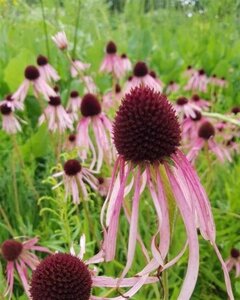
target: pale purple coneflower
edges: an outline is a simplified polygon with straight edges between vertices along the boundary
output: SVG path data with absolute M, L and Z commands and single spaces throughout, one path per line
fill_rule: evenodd
M 193 96 L 192 94 L 191 101 L 192 103 L 196 105 L 203 110 L 207 109 L 212 105 L 209 102 L 201 98 L 198 94 L 194 94 Z
M 109 165 L 111 163 L 113 154 L 112 146 L 111 141 L 111 134 L 112 126 L 111 122 L 107 117 L 101 110 L 101 106 L 96 96 L 93 94 L 88 93 L 82 98 L 81 107 L 80 109 L 83 117 L 80 120 L 77 129 L 77 145 L 79 148 L 79 156 L 84 162 L 87 158 L 90 149 L 92 156 L 92 160 L 91 164 L 90 169 L 92 169 L 96 166 L 96 170 L 99 171 L 101 167 L 104 159 Z M 92 127 L 94 135 L 94 142 L 92 140 L 90 137 L 89 132 L 90 127 Z M 97 151 L 94 146 L 94 143 L 97 145 Z
M 195 117 L 187 117 L 183 119 L 182 124 L 182 139 L 185 141 L 189 141 L 196 140 L 196 139 L 198 135 L 198 130 L 201 124 L 206 120 L 202 115 L 200 111 L 195 111 Z
M 213 74 L 209 79 L 209 83 L 213 85 L 218 86 L 219 84 L 219 79 L 216 74 Z
M 37 57 L 37 61 L 38 69 L 42 78 L 43 78 L 47 81 L 51 82 L 52 81 L 58 81 L 60 78 L 56 70 L 49 64 L 48 59 L 48 58 L 42 55 L 40 55 Z
M 114 77 L 119 78 L 121 78 L 124 74 L 123 64 L 121 59 L 118 55 L 117 52 L 117 48 L 116 44 L 112 41 L 109 41 L 106 47 L 106 53 L 102 63 L 100 67 L 100 72 L 102 72 L 111 73 Z
M 164 85 L 163 83 L 158 76 L 154 70 L 150 70 L 149 73 L 149 75 L 158 83 L 161 88 L 162 90 Z
M 7 263 L 6 269 L 7 281 L 7 286 L 4 295 L 10 298 L 12 297 L 14 282 L 14 275 L 15 271 L 17 271 L 25 291 L 29 297 L 29 287 L 27 270 L 29 269 L 34 270 L 40 262 L 39 258 L 33 253 L 30 251 L 39 251 L 49 253 L 51 253 L 47 248 L 36 245 L 38 242 L 38 238 L 33 238 L 23 242 L 13 239 L 7 240 L 2 243 L 1 248 L 1 253 L 3 257 Z
M 56 92 L 51 88 L 40 74 L 38 68 L 32 65 L 30 65 L 25 68 L 24 76 L 25 74 L 25 79 L 18 89 L 12 96 L 12 98 L 16 101 L 18 101 L 23 102 L 25 99 L 29 89 L 32 85 L 35 96 L 38 97 L 40 93 L 41 94 L 43 95 L 45 99 L 47 99 L 51 96 L 56 96 Z
M 191 148 L 187 155 L 187 158 L 192 162 L 195 160 L 201 150 L 204 149 L 211 152 L 215 154 L 218 159 L 223 163 L 225 160 L 232 161 L 231 156 L 230 156 L 228 151 L 224 147 L 223 145 L 218 144 L 215 140 L 215 134 L 216 132 L 214 126 L 211 122 L 207 121 L 205 121 L 200 125 L 196 139 L 192 142 Z
M 143 86 L 147 86 L 154 89 L 156 91 L 161 91 L 162 89 L 158 82 L 149 74 L 149 71 L 147 66 L 145 62 L 141 61 L 140 61 L 136 63 L 133 70 L 133 74 L 126 83 L 124 91 L 126 92 L 124 93 L 128 93 L 131 89 L 141 85 Z
M 78 120 L 78 116 L 81 103 L 81 99 L 79 95 L 78 91 L 71 91 L 70 96 L 66 109 L 71 111 L 71 115 L 73 120 L 74 121 Z
M 73 122 L 71 118 L 67 113 L 64 108 L 61 104 L 61 98 L 58 96 L 54 97 L 49 97 L 49 99 L 48 106 L 44 109 L 44 113 L 40 116 L 39 121 L 39 125 L 44 124 L 42 123 L 47 122 L 49 131 L 55 132 L 56 131 L 63 132 L 67 129 L 73 130 Z
M 210 241 L 213 246 L 222 265 L 226 282 L 229 299 L 234 300 L 228 272 L 215 242 L 216 231 L 209 201 L 196 173 L 190 163 L 178 148 L 180 141 L 180 127 L 174 111 L 166 96 L 147 87 L 140 86 L 134 89 L 124 98 L 116 116 L 113 127 L 114 142 L 118 153 L 118 157 L 114 166 L 108 195 L 102 209 L 101 218 L 104 234 L 104 240 L 102 248 L 105 260 L 110 261 L 114 259 L 115 255 L 120 212 L 124 204 L 124 198 L 127 182 L 132 178 L 133 183 L 131 189 L 133 193 L 131 216 L 129 216 L 130 227 L 128 244 L 127 261 L 121 277 L 124 278 L 132 264 L 134 257 L 137 240 L 139 236 L 138 229 L 139 203 L 143 190 L 147 187 L 152 197 L 158 221 L 156 232 L 153 236 L 151 246 L 152 258 L 143 270 L 136 275 L 141 277 L 143 284 L 151 272 L 159 270 L 163 271 L 175 263 L 185 251 L 188 244 L 189 248 L 189 262 L 182 288 L 178 300 L 187 300 L 191 298 L 197 280 L 199 265 L 199 249 L 197 228 L 199 228 L 203 238 Z M 171 261 L 166 263 L 170 245 L 171 237 L 168 202 L 166 196 L 165 180 L 168 180 L 178 208 L 182 217 L 185 226 L 187 237 L 187 241 L 183 251 Z M 160 243 L 156 242 L 159 235 Z
M 67 197 L 71 195 L 73 200 L 73 204 L 79 204 L 81 199 L 86 200 L 88 196 L 88 192 L 86 182 L 93 190 L 97 191 L 98 181 L 94 176 L 91 171 L 81 165 L 79 161 L 75 159 L 69 159 L 64 163 L 63 170 L 54 174 L 53 173 L 53 177 L 61 177 L 64 179 L 52 188 L 54 189 L 58 187 L 64 183 L 65 189 L 65 196 Z
M 120 287 L 126 288 L 131 287 L 124 295 L 108 298 L 109 297 L 100 296 L 100 297 L 92 295 L 92 288 L 112 288 L 119 289 L 118 278 L 114 278 L 107 276 L 98 276 L 96 267 L 90 265 L 102 262 L 102 256 L 97 255 L 85 261 L 83 259 L 85 251 L 85 236 L 82 236 L 80 240 L 80 251 L 77 255 L 73 247 L 71 247 L 70 252 L 72 254 L 62 253 L 57 253 L 46 258 L 41 262 L 34 272 L 32 278 L 30 286 L 30 294 L 32 300 L 54 299 L 61 300 L 68 300 L 72 299 L 81 300 L 124 300 L 134 295 L 139 289 L 143 278 L 136 277 L 126 278 L 122 280 Z M 156 283 L 159 278 L 152 276 L 147 279 L 143 284 L 147 284 Z
M 170 81 L 168 84 L 167 88 L 166 89 L 166 93 L 168 94 L 173 93 L 179 90 L 179 84 L 178 84 L 174 81 Z
M 12 97 L 12 94 L 7 94 L 9 95 L 6 95 L 4 99 L 0 102 L 0 105 L 6 104 L 8 106 L 13 110 L 11 111 L 18 110 L 23 110 L 24 108 L 24 107 L 23 103 L 18 101 Z
M 110 186 L 111 178 L 99 177 L 98 178 L 98 192 L 102 197 L 106 197 L 108 193 L 109 188 Z
M 81 81 L 83 82 L 84 86 L 84 93 L 91 93 L 96 94 L 98 89 L 92 77 L 91 76 L 87 76 L 85 75 Z
M 195 69 L 190 65 L 189 64 L 184 72 L 184 75 L 188 77 L 191 77 L 198 71 Z
M 119 84 L 116 84 L 114 90 L 112 90 L 108 92 L 104 95 L 103 94 L 103 99 L 102 106 L 103 110 L 107 112 L 111 108 L 118 107 L 121 101 L 122 95 L 123 97 L 122 90 Z
M 2 117 L 2 128 L 6 133 L 11 134 L 15 134 L 20 131 L 21 131 L 21 126 L 17 118 L 15 117 L 11 107 L 9 106 L 7 106 L 9 105 L 5 103 L 0 105 L 0 110 Z
M 121 59 L 124 72 L 126 73 L 132 70 L 132 64 L 128 57 L 124 52 L 121 56 Z
M 185 117 L 190 117 L 194 118 L 196 115 L 196 111 L 201 111 L 200 107 L 196 105 L 197 104 L 191 102 L 185 97 L 179 97 L 176 101 L 175 106 L 174 106 L 176 111 L 178 114 L 181 120 Z
M 227 81 L 225 77 L 221 77 L 219 80 L 219 85 L 221 88 L 225 88 L 226 87 L 228 82 Z
M 52 35 L 52 39 L 57 47 L 61 50 L 66 50 L 68 47 L 68 41 L 66 35 L 64 31 L 56 33 L 53 37 Z
M 199 91 L 206 92 L 207 90 L 207 85 L 209 81 L 206 75 L 204 70 L 202 69 L 201 69 L 198 71 L 193 73 L 188 82 L 186 86 L 185 85 L 185 90 Z
M 76 142 L 76 134 L 74 133 L 70 133 L 72 134 L 69 134 L 66 140 L 64 145 L 64 149 L 69 150 L 67 151 L 71 151 L 73 150 L 77 147 Z
M 71 75 L 73 78 L 77 77 L 79 73 L 81 73 L 90 68 L 91 65 L 87 63 L 83 63 L 83 62 L 79 60 L 73 59 L 71 64 L 71 68 L 70 69 Z
M 233 108 L 232 106 L 231 113 L 234 115 L 240 115 L 240 106 L 234 106 Z
M 225 263 L 226 263 L 227 268 L 229 272 L 234 268 L 236 269 L 236 278 L 240 277 L 240 251 L 238 249 L 234 248 L 232 248 L 231 251 L 230 256 Z

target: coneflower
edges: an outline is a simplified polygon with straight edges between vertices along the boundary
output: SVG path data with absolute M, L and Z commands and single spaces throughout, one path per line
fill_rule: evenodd
M 48 58 L 42 55 L 39 55 L 37 58 L 37 63 L 39 72 L 42 77 L 43 78 L 47 81 L 51 82 L 52 80 L 54 81 L 58 81 L 60 78 L 56 70 L 49 64 L 48 59 Z
M 138 61 L 135 65 L 133 71 L 133 77 L 131 77 L 131 80 L 128 80 L 125 87 L 125 91 L 126 93 L 130 91 L 131 89 L 141 85 L 150 87 L 157 91 L 161 91 L 162 89 L 160 85 L 149 73 L 148 67 L 147 67 L 146 63 L 142 61 Z
M 73 122 L 71 118 L 67 113 L 64 108 L 61 104 L 61 99 L 58 95 L 54 97 L 50 97 L 49 100 L 48 105 L 45 109 L 43 114 L 40 116 L 39 121 L 39 125 L 43 124 L 46 121 L 48 125 L 48 129 L 53 132 L 57 131 L 62 132 L 63 132 L 67 129 L 73 130 Z
M 17 91 L 12 95 L 12 98 L 17 101 L 23 102 L 27 95 L 28 90 L 32 85 L 35 96 L 38 97 L 41 93 L 47 101 L 50 96 L 56 96 L 56 92 L 47 84 L 45 80 L 41 75 L 38 69 L 38 68 L 33 65 L 30 65 L 25 68 L 24 74 L 25 78 L 23 82 L 19 87 Z
M 21 130 L 21 126 L 18 120 L 14 115 L 12 108 L 6 102 L 0 105 L 0 112 L 2 116 L 2 128 L 6 133 L 10 134 L 14 134 Z
M 209 81 L 204 70 L 202 69 L 199 70 L 194 72 L 193 72 L 186 86 L 185 85 L 185 90 L 189 90 L 196 91 L 206 92 L 207 90 L 207 86 Z
M 0 106 L 4 104 L 5 104 L 11 108 L 13 110 L 11 111 L 18 110 L 23 110 L 24 108 L 23 103 L 16 100 L 12 97 L 12 94 L 8 94 L 8 96 L 7 94 L 1 102 L 0 101 Z
M 196 115 L 196 111 L 201 111 L 200 107 L 195 104 L 196 103 L 192 103 L 185 97 L 179 97 L 176 102 L 175 107 L 177 113 L 179 114 L 181 120 L 182 119 L 185 117 L 190 117 L 194 118 Z
M 75 204 L 79 204 L 81 199 L 85 200 L 87 198 L 88 194 L 86 183 L 90 185 L 92 189 L 96 191 L 97 190 L 98 182 L 97 178 L 95 178 L 91 171 L 81 165 L 79 161 L 76 159 L 69 159 L 64 163 L 63 167 L 63 171 L 53 174 L 53 177 L 61 177 L 64 179 L 60 183 L 55 186 L 54 189 L 56 188 L 63 183 L 64 183 L 65 187 L 65 191 L 66 197 L 70 195 L 72 196 L 74 205 Z
M 114 77 L 119 78 L 120 78 L 124 75 L 124 71 L 123 64 L 121 59 L 117 53 L 117 48 L 116 44 L 112 41 L 109 41 L 106 47 L 106 53 L 100 68 L 100 72 L 102 72 L 111 73 Z
M 14 274 L 15 270 L 17 271 L 20 279 L 23 285 L 25 291 L 29 296 L 29 286 L 28 281 L 27 268 L 34 270 L 40 262 L 37 256 L 30 251 L 39 251 L 49 253 L 51 253 L 47 248 L 36 245 L 38 241 L 38 238 L 32 238 L 34 239 L 27 240 L 23 242 L 13 239 L 7 240 L 3 242 L 0 248 L 2 256 L 6 260 L 7 264 L 6 270 L 7 278 L 7 287 L 5 291 L 5 296 L 9 296 L 10 299 L 13 291 L 14 279 Z
M 77 129 L 77 145 L 79 148 L 79 153 L 80 157 L 84 162 L 87 158 L 87 155 L 90 149 L 92 153 L 92 157 L 91 170 L 96 165 L 96 170 L 99 171 L 102 165 L 104 159 L 107 163 L 111 163 L 112 159 L 111 133 L 112 127 L 111 121 L 107 117 L 102 111 L 100 103 L 95 95 L 89 93 L 85 94 L 82 100 L 80 109 L 82 114 L 82 117 L 79 122 Z M 91 125 L 94 133 L 94 139 L 97 146 L 97 151 L 95 148 L 89 134 L 89 129 Z
M 240 251 L 238 249 L 234 248 L 232 248 L 230 252 L 230 257 L 227 259 L 226 264 L 227 268 L 229 272 L 234 268 L 236 269 L 236 278 L 239 277 L 240 277 Z
M 217 143 L 214 138 L 216 133 L 214 125 L 210 122 L 206 120 L 206 121 L 202 122 L 198 129 L 198 133 L 196 137 L 192 142 L 191 147 L 191 149 L 187 155 L 187 158 L 192 162 L 195 160 L 198 155 L 200 151 L 206 147 L 207 151 L 209 151 L 215 154 L 220 161 L 223 162 L 227 159 L 228 161 L 232 161 L 231 157 L 228 151 L 222 146 Z
M 164 265 L 170 246 L 170 226 L 168 204 L 165 192 L 164 180 L 168 180 L 177 205 L 185 225 L 189 250 L 189 261 L 186 276 L 178 299 L 187 300 L 191 298 L 197 280 L 199 265 L 199 250 L 197 228 L 198 227 L 203 237 L 211 242 L 222 264 L 228 291 L 230 299 L 234 299 L 231 288 L 231 284 L 227 270 L 215 242 L 215 227 L 209 202 L 202 186 L 195 171 L 186 158 L 178 148 L 180 143 L 181 136 L 178 121 L 174 111 L 166 96 L 147 87 L 142 86 L 134 89 L 124 98 L 115 118 L 113 129 L 114 142 L 118 153 L 118 157 L 113 170 L 109 193 L 103 206 L 101 217 L 104 233 L 103 251 L 106 261 L 111 261 L 115 256 L 120 212 L 123 205 L 126 184 L 131 177 L 133 181 L 132 188 L 133 192 L 132 207 L 130 222 L 127 262 L 122 274 L 123 279 L 127 273 L 133 262 L 138 233 L 139 203 L 143 191 L 146 186 L 152 197 L 158 219 L 158 228 L 156 233 L 152 238 L 151 248 L 153 257 L 144 269 L 137 274 L 146 280 L 151 272 L 169 267 L 170 264 Z M 156 239 L 159 234 L 161 243 L 157 244 Z

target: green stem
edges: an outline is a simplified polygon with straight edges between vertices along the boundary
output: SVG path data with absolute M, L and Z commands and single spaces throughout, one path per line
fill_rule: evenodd
M 164 270 L 162 278 L 163 279 L 162 282 L 164 290 L 164 295 L 163 300 L 167 300 L 169 299 L 169 295 L 168 280 L 168 271 L 166 270 Z
M 45 13 L 44 8 L 43 0 L 40 0 L 41 8 L 42 15 L 43 21 L 43 26 L 45 38 L 46 46 L 47 55 L 50 60 L 50 50 L 48 38 L 48 33 L 47 26 L 46 17 Z
M 219 119 L 233 124 L 239 126 L 240 126 L 240 121 L 237 120 L 229 116 L 226 116 L 218 113 L 208 112 L 202 112 L 202 115 L 208 117 Z
M 74 44 L 72 52 L 72 57 L 75 58 L 76 49 L 77 45 L 77 33 L 79 24 L 80 16 L 80 12 L 81 0 L 78 0 L 77 14 L 75 27 L 74 40 Z

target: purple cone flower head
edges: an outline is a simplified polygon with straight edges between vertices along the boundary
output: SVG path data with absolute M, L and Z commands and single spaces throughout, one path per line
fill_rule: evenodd
M 5 102 L 0 104 L 0 111 L 2 118 L 2 128 L 6 133 L 11 134 L 15 134 L 20 131 L 22 130 L 21 127 L 21 126 L 17 118 L 16 118 L 12 109 L 11 106 L 7 105 L 9 104 Z
M 121 209 L 124 205 L 124 196 L 132 190 L 133 194 L 131 215 L 129 219 L 130 225 L 127 257 L 127 261 L 121 277 L 123 279 L 130 269 L 134 258 L 136 243 L 142 240 L 138 232 L 139 204 L 143 190 L 148 189 L 154 205 L 158 222 L 157 232 L 152 236 L 151 250 L 152 257 L 146 267 L 137 274 L 143 281 L 147 279 L 150 273 L 159 269 L 165 270 L 175 263 L 185 251 L 187 245 L 189 249 L 189 256 L 187 272 L 178 299 L 187 300 L 191 298 L 197 279 L 199 267 L 199 249 L 197 229 L 199 229 L 203 238 L 211 242 L 221 262 L 224 273 L 229 299 L 234 299 L 232 292 L 229 276 L 225 265 L 216 245 L 215 238 L 216 232 L 209 201 L 196 173 L 182 152 L 178 149 L 181 137 L 179 124 L 172 106 L 164 95 L 145 86 L 140 86 L 132 90 L 125 97 L 116 115 L 113 127 L 114 141 L 118 154 L 112 174 L 109 192 L 102 209 L 101 220 L 104 232 L 103 252 L 106 261 L 111 261 L 115 258 L 117 236 Z M 165 191 L 165 183 L 166 179 L 170 186 L 185 226 L 187 237 L 186 245 L 179 255 L 170 262 L 165 263 L 169 250 L 171 238 L 168 202 Z M 143 244 L 141 249 L 146 253 Z M 129 189 L 128 181 L 132 182 Z M 157 237 L 160 237 L 160 242 L 157 242 Z
M 42 55 L 40 55 L 37 57 L 37 61 L 38 69 L 42 78 L 43 78 L 48 82 L 54 81 L 58 81 L 60 78 L 56 70 L 49 64 L 48 59 L 48 58 Z
M 230 257 L 227 259 L 226 264 L 227 268 L 229 272 L 233 269 L 235 268 L 236 272 L 236 278 L 239 277 L 240 277 L 240 251 L 238 249 L 234 248 L 232 248 L 230 253 Z

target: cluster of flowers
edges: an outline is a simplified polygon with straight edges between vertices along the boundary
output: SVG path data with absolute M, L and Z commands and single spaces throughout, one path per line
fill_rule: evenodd
M 37 66 L 28 66 L 25 70 L 25 79 L 16 92 L 5 97 L 0 106 L 3 130 L 13 135 L 22 129 L 15 111 L 24 109 L 24 101 L 31 85 L 35 96 L 43 108 L 42 114 L 39 119 L 39 125 L 47 123 L 49 131 L 68 135 L 62 151 L 77 150 L 78 157 L 65 161 L 62 170 L 52 176 L 64 178 L 55 188 L 64 183 L 66 196 L 71 196 L 74 204 L 87 200 L 89 188 L 106 198 L 102 208 L 100 219 L 103 231 L 102 247 L 96 255 L 83 263 L 84 246 L 85 242 L 81 240 L 81 254 L 52 254 L 41 262 L 30 250 L 49 251 L 45 248 L 36 245 L 36 239 L 22 243 L 15 240 L 4 241 L 1 248 L 3 256 L 7 261 L 7 286 L 6 294 L 12 295 L 14 266 L 15 265 L 27 294 L 32 300 L 49 299 L 110 299 L 91 295 L 91 287 L 129 287 L 128 291 L 113 299 L 125 299 L 131 297 L 144 285 L 158 281 L 158 274 L 177 263 L 189 247 L 189 264 L 178 300 L 190 300 L 196 284 L 199 266 L 198 229 L 204 239 L 210 241 L 222 265 L 229 299 L 234 299 L 228 272 L 235 265 L 239 277 L 239 253 L 236 249 L 231 251 L 231 257 L 225 264 L 216 244 L 216 231 L 209 201 L 192 164 L 202 149 L 213 152 L 221 161 L 230 160 L 239 149 L 236 140 L 239 134 L 236 127 L 226 121 L 218 122 L 210 118 L 211 101 L 204 100 L 197 93 L 206 92 L 209 84 L 223 88 L 228 84 L 224 78 L 219 79 L 215 76 L 208 78 L 203 70 L 198 70 L 188 67 L 185 73 L 189 80 L 181 91 L 180 85 L 172 81 L 166 87 L 154 71 L 150 71 L 146 63 L 142 61 L 137 62 L 133 67 L 126 54 L 118 55 L 115 43 L 111 41 L 107 45 L 100 71 L 111 75 L 113 88 L 101 97 L 92 77 L 86 73 L 91 66 L 79 60 L 73 60 L 68 51 L 69 46 L 65 33 L 61 32 L 53 37 L 53 41 L 69 60 L 71 77 L 78 78 L 85 89 L 82 98 L 77 90 L 71 91 L 68 103 L 64 106 L 56 83 L 60 78 L 57 72 L 49 63 L 46 57 L 39 55 L 37 59 Z M 105 261 L 109 262 L 115 259 L 120 214 L 122 207 L 129 225 L 129 235 L 126 265 L 119 279 L 98 275 L 89 265 Z M 186 230 L 186 243 L 177 256 L 167 261 L 171 240 L 169 205 L 166 192 L 166 180 L 172 191 Z M 158 221 L 156 231 L 152 237 L 151 248 L 147 249 L 138 230 L 140 196 L 146 189 L 151 196 Z M 133 277 L 126 277 L 133 263 L 137 243 L 139 243 L 147 262 L 145 267 Z M 111 178 L 97 177 L 104 163 L 111 171 Z M 173 104 L 166 98 L 180 92 L 192 95 L 178 97 Z M 124 198 L 132 196 L 132 208 L 130 213 L 126 207 Z M 34 270 L 30 286 L 27 276 L 27 266 Z M 117 111 L 113 122 L 107 115 L 110 110 Z M 231 112 L 238 118 L 239 108 L 235 107 Z M 182 151 L 188 153 L 186 157 Z

